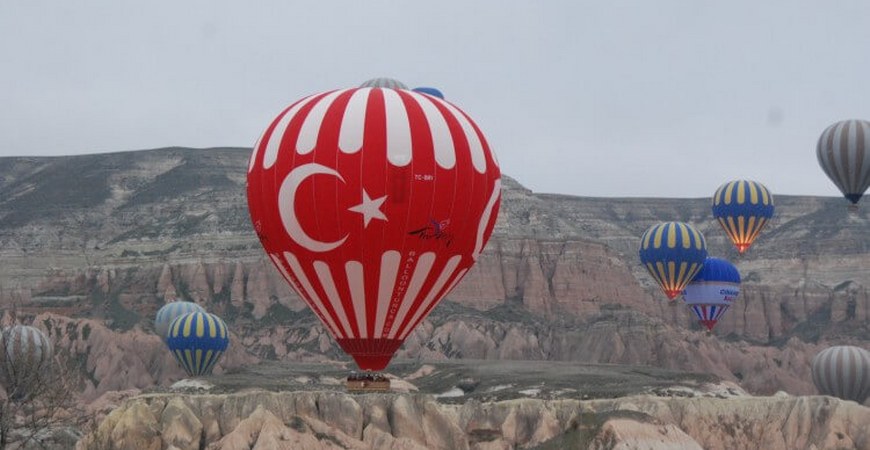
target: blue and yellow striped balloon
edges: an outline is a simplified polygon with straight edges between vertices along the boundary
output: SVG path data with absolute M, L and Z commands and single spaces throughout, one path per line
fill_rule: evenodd
M 713 214 L 741 254 L 747 250 L 757 237 L 774 213 L 774 203 L 773 196 L 765 186 L 758 182 L 746 180 L 734 180 L 726 183 L 719 187 L 712 199 L 712 210 Z
M 639 254 L 641 262 L 647 269 L 669 299 L 675 299 L 700 270 L 707 255 L 706 244 L 703 235 L 692 226 L 682 222 L 665 222 L 650 227 L 641 237 Z
M 156 315 L 155 322 L 155 331 L 165 342 L 167 335 L 170 323 L 178 317 L 191 312 L 206 312 L 203 308 L 196 303 L 185 301 L 172 301 L 159 309 Z
M 229 344 L 229 336 L 227 327 L 224 321 L 215 315 L 204 312 L 192 312 L 176 318 L 170 325 L 167 340 L 167 344 L 170 350 L 189 376 L 198 376 L 209 375 Z

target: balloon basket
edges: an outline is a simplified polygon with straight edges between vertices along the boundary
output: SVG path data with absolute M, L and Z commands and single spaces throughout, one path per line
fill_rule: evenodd
M 367 371 L 362 373 L 352 373 L 348 375 L 346 382 L 346 387 L 349 393 L 390 392 L 390 379 L 380 373 Z
M 859 212 L 859 208 L 858 204 L 854 203 L 852 203 L 848 205 L 847 210 L 849 214 L 856 214 Z

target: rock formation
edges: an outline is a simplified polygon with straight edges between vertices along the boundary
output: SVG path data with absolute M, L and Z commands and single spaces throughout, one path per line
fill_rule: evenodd
M 470 401 L 459 405 L 438 403 L 430 396 L 414 394 L 381 394 L 351 395 L 335 392 L 250 392 L 242 394 L 214 395 L 151 394 L 134 397 L 112 412 L 94 432 L 79 442 L 78 449 L 106 450 L 131 448 L 229 449 L 462 449 L 559 448 L 624 449 L 642 448 L 665 449 L 753 450 L 758 449 L 870 449 L 870 408 L 828 397 L 798 397 L 668 398 L 638 396 L 609 400 L 547 400 L 523 399 L 486 403 Z

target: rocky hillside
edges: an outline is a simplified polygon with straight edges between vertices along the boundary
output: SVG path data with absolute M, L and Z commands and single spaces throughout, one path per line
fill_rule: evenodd
M 831 343 L 870 344 L 870 271 L 870 218 L 867 207 L 851 213 L 842 199 L 777 196 L 777 217 L 746 256 L 737 256 L 711 218 L 707 199 L 586 198 L 532 193 L 513 180 L 506 179 L 502 210 L 494 236 L 474 270 L 400 349 L 401 358 L 445 359 L 450 358 L 556 360 L 648 365 L 713 374 L 761 395 L 783 390 L 796 394 L 812 394 L 808 362 L 817 351 Z M 96 347 L 75 342 L 97 338 L 117 362 L 87 363 L 103 369 L 82 374 L 93 397 L 110 390 L 169 382 L 177 375 L 158 354 L 159 342 L 150 337 L 154 313 L 167 299 L 182 297 L 196 301 L 228 320 L 234 332 L 233 345 L 243 351 L 227 365 L 256 359 L 292 361 L 345 358 L 264 255 L 250 225 L 245 202 L 246 149 L 172 149 L 53 158 L 0 158 L 0 302 L 8 320 L 69 322 L 52 337 L 60 348 L 81 353 L 87 361 L 111 356 L 88 356 Z M 703 332 L 683 306 L 667 303 L 635 260 L 638 236 L 652 223 L 663 220 L 689 220 L 705 233 L 711 253 L 735 260 L 745 279 L 742 296 L 710 336 Z M 131 358 L 148 373 L 131 378 L 121 376 Z M 88 337 L 63 335 L 86 325 L 101 332 Z M 710 180 L 712 192 L 722 180 Z
M 655 450 L 678 449 L 736 450 L 775 449 L 870 449 L 870 408 L 826 397 L 798 397 L 672 398 L 636 396 L 605 400 L 556 400 L 518 399 L 490 403 L 468 402 L 456 405 L 440 403 L 429 396 L 413 394 L 380 394 L 352 395 L 336 392 L 260 392 L 240 394 L 202 395 L 151 394 L 134 397 L 112 412 L 93 433 L 79 441 L 79 449 L 107 450 L 176 448 L 181 450 L 212 449 L 456 449 L 622 449 L 639 448 Z

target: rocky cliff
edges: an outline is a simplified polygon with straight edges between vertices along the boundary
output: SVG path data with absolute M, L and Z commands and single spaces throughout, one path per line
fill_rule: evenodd
M 649 365 L 714 374 L 761 395 L 783 390 L 796 394 L 813 394 L 808 362 L 819 349 L 833 342 L 867 346 L 870 333 L 870 273 L 863 269 L 870 261 L 870 219 L 866 208 L 851 213 L 839 198 L 777 196 L 777 216 L 747 255 L 738 257 L 712 219 L 707 199 L 584 198 L 534 193 L 506 178 L 502 210 L 494 237 L 472 272 L 404 344 L 398 357 L 433 359 L 456 358 L 557 360 Z M 173 149 L 54 158 L 0 158 L 0 304 L 22 321 L 64 323 L 53 337 L 59 346 L 83 358 L 83 389 L 91 397 L 113 390 L 171 381 L 179 375 L 150 333 L 153 314 L 168 299 L 181 297 L 196 301 L 228 320 L 234 332 L 233 347 L 245 350 L 226 362 L 230 367 L 248 359 L 302 361 L 345 358 L 266 258 L 249 224 L 245 201 L 246 149 Z M 745 279 L 742 296 L 710 336 L 703 332 L 683 306 L 667 303 L 635 260 L 638 236 L 652 223 L 663 220 L 689 220 L 705 233 L 711 253 L 735 260 Z M 91 337 L 105 344 L 84 344 L 68 334 L 86 327 L 100 331 Z M 711 193 L 720 180 L 711 180 Z
M 131 398 L 107 417 L 95 431 L 79 442 L 79 449 L 247 449 L 488 449 L 532 448 L 537 449 L 729 449 L 870 449 L 870 408 L 826 397 L 797 397 L 669 398 L 637 396 L 608 400 L 552 400 L 522 399 L 485 403 L 443 404 L 428 396 L 416 394 L 381 394 L 351 395 L 335 392 L 257 392 L 241 394 L 205 395 L 152 394 Z

